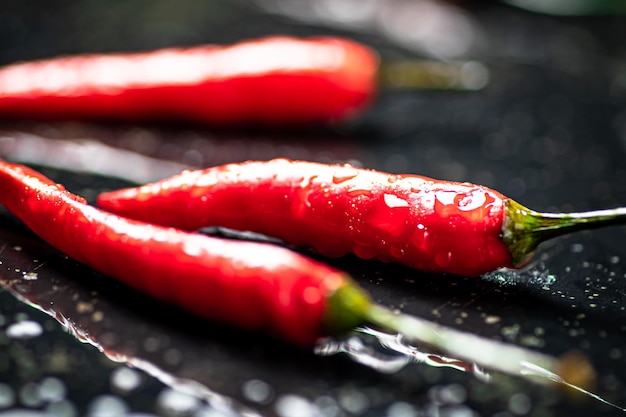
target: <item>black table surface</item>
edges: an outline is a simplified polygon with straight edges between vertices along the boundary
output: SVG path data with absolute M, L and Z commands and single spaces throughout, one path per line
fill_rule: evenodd
M 402 266 L 346 257 L 331 260 L 299 248 L 307 254 L 349 272 L 380 304 L 445 325 L 555 356 L 577 351 L 589 360 L 596 373 L 590 396 L 557 385 L 497 374 L 435 353 L 422 346 L 395 345 L 382 336 L 355 332 L 344 339 L 324 340 L 317 350 L 296 348 L 265 335 L 253 334 L 198 319 L 134 291 L 75 262 L 45 244 L 6 211 L 0 211 L 0 416 L 250 416 L 381 416 L 398 417 L 533 416 L 538 417 L 623 415 L 626 399 L 626 230 L 620 226 L 577 233 L 545 243 L 529 266 L 519 271 L 501 270 L 476 278 L 429 275 Z M 216 129 L 208 126 L 20 120 L 2 120 L 0 127 L 0 155 L 6 159 L 29 164 L 92 202 L 99 192 L 162 178 L 187 167 L 197 168 L 244 160 L 280 157 L 328 162 L 353 162 L 368 168 L 485 184 L 536 210 L 577 211 L 626 206 L 626 20 L 618 16 L 547 16 L 492 2 L 465 2 L 462 14 L 476 31 L 476 43 L 453 58 L 481 60 L 491 71 L 487 88 L 473 92 L 382 90 L 373 106 L 357 119 L 339 125 L 286 130 L 248 129 Z M 331 34 L 348 36 L 376 48 L 384 58 L 434 57 L 369 26 L 342 27 L 322 18 L 296 20 L 285 2 L 175 2 L 96 2 L 83 0 L 52 7 L 47 1 L 7 1 L 0 14 L 0 63 L 78 52 L 134 50 L 181 44 L 230 42 L 275 33 L 302 35 Z M 250 238 L 219 229 L 211 232 L 230 238 Z M 388 10 L 406 6 L 406 2 L 387 2 Z M 293 2 L 306 10 L 305 2 Z

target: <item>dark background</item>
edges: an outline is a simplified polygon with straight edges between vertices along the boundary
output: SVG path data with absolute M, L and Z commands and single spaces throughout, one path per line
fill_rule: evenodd
M 490 82 L 484 90 L 472 92 L 382 90 L 375 104 L 357 119 L 338 125 L 285 130 L 247 129 L 217 129 L 207 126 L 2 120 L 0 150 L 4 158 L 30 164 L 91 201 L 101 191 L 166 176 L 184 166 L 200 167 L 250 159 L 285 157 L 331 162 L 352 161 L 370 168 L 486 184 L 536 210 L 588 210 L 626 205 L 626 24 L 624 17 L 596 10 L 590 15 L 548 15 L 493 2 L 428 3 L 399 1 L 375 2 L 237 1 L 2 1 L 0 9 L 0 64 L 72 53 L 143 50 L 167 46 L 231 42 L 275 33 L 300 35 L 333 34 L 350 37 L 376 48 L 384 59 L 414 58 L 480 60 L 490 69 Z M 196 319 L 144 297 L 56 253 L 5 212 L 0 217 L 0 341 L 0 416 L 24 415 L 103 415 L 228 416 L 234 415 L 325 416 L 603 416 L 624 414 L 598 400 L 520 378 L 495 375 L 488 384 L 471 372 L 413 362 L 391 373 L 357 361 L 383 355 L 389 365 L 414 360 L 408 355 L 380 347 L 374 337 L 356 335 L 370 354 L 324 356 L 299 349 L 261 335 L 247 334 Z M 544 245 L 533 264 L 521 271 L 498 271 L 478 279 L 428 275 L 402 267 L 348 257 L 326 261 L 351 273 L 381 304 L 477 334 L 514 343 L 557 356 L 575 350 L 587 356 L 598 373 L 593 393 L 626 407 L 626 244 L 626 228 L 615 227 L 570 235 Z M 129 164 L 117 173 L 107 169 L 130 151 L 149 157 L 142 166 Z M 32 329 L 21 337 L 13 332 L 19 328 Z

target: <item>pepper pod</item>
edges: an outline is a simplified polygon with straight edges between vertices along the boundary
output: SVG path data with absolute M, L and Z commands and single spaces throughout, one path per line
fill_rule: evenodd
M 291 244 L 311 246 L 323 255 L 336 256 L 352 253 L 362 258 L 396 262 L 426 272 L 478 276 L 502 267 L 519 268 L 528 262 L 541 242 L 559 235 L 582 229 L 626 222 L 626 208 L 579 213 L 540 213 L 528 209 L 492 189 L 474 184 L 443 181 L 416 175 L 398 175 L 341 165 L 334 165 L 278 159 L 269 161 L 253 161 L 185 172 L 152 184 L 104 193 L 98 197 L 98 204 L 106 210 L 135 219 L 190 230 L 208 226 L 221 226 L 244 231 L 252 231 L 279 238 Z

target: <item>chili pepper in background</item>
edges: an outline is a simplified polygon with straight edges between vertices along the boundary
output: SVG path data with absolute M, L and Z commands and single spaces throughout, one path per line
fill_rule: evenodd
M 73 259 L 121 281 L 160 300 L 172 303 L 200 316 L 246 329 L 270 331 L 286 340 L 303 345 L 312 345 L 320 336 L 343 333 L 357 326 L 371 325 L 430 345 L 442 351 L 491 369 L 518 375 L 536 375 L 555 381 L 562 381 L 556 373 L 561 365 L 569 366 L 565 356 L 563 362 L 552 357 L 498 341 L 485 339 L 418 318 L 396 313 L 372 302 L 368 295 L 345 273 L 281 247 L 252 242 L 230 241 L 126 219 L 86 204 L 84 200 L 28 167 L 0 161 L 0 202 L 45 241 Z
M 221 226 L 238 230 L 253 231 L 279 238 L 290 244 L 310 245 L 323 255 L 336 256 L 353 253 L 362 258 L 397 262 L 428 272 L 476 276 L 503 267 L 520 267 L 527 263 L 541 242 L 559 235 L 581 229 L 626 221 L 626 208 L 570 214 L 540 213 L 528 209 L 495 191 L 479 185 L 441 181 L 414 175 L 396 175 L 353 167 L 278 159 L 278 160 L 232 164 L 195 171 L 186 171 L 174 177 L 143 186 L 104 193 L 98 197 L 98 204 L 108 211 L 149 222 L 191 230 L 207 226 Z
M 425 62 L 399 62 L 380 68 L 378 55 L 367 47 L 351 40 L 334 37 L 299 39 L 288 37 L 269 37 L 225 46 L 210 45 L 185 48 L 173 48 L 141 53 L 79 55 L 15 64 L 0 68 L 0 116 L 53 119 L 108 119 L 132 121 L 151 120 L 178 120 L 223 125 L 246 123 L 277 125 L 337 121 L 345 119 L 364 109 L 373 99 L 376 93 L 377 75 L 383 75 L 387 84 L 427 88 L 448 88 L 469 89 L 480 88 L 484 74 L 484 68 L 473 63 L 465 64 Z

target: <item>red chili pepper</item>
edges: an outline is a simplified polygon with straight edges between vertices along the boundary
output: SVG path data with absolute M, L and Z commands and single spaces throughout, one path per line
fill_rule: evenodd
M 258 232 L 280 238 L 289 243 L 310 245 L 325 256 L 337 256 L 352 252 L 360 257 L 399 262 L 424 271 L 475 276 L 503 267 L 518 267 L 527 263 L 539 243 L 549 238 L 574 230 L 625 221 L 626 209 L 564 214 L 534 212 L 488 188 L 478 185 L 440 181 L 413 175 L 395 175 L 352 167 L 283 160 L 264 162 L 251 162 L 221 166 L 199 171 L 188 171 L 168 179 L 144 186 L 101 194 L 97 204 L 109 211 L 145 221 L 192 230 L 211 225 Z
M 222 125 L 240 123 L 282 124 L 307 123 L 343 119 L 362 109 L 372 99 L 375 92 L 378 57 L 372 50 L 353 41 L 331 37 L 300 39 L 285 37 L 270 37 L 226 46 L 206 46 L 166 49 L 142 53 L 87 55 L 57 58 L 26 63 L 17 63 L 0 69 L 0 116 L 13 117 L 143 120 L 171 119 Z
M 354 319 L 344 314 L 334 314 L 328 302 L 339 293 L 360 293 L 344 273 L 285 249 L 266 244 L 223 240 L 128 220 L 87 205 L 85 201 L 29 168 L 0 161 L 0 202 L 44 240 L 72 258 L 159 299 L 174 303 L 202 316 L 250 329 L 262 330 L 267 328 L 294 342 L 309 344 L 329 329 L 348 330 L 355 325 Z
M 322 335 L 344 332 L 358 325 L 369 325 L 399 333 L 453 355 L 489 368 L 519 375 L 539 369 L 552 379 L 561 362 L 548 356 L 444 327 L 422 319 L 394 313 L 376 304 L 344 273 L 286 249 L 266 244 L 224 240 L 126 219 L 88 205 L 82 198 L 71 193 L 42 175 L 24 166 L 0 161 L 0 202 L 44 240 L 72 258 L 154 297 L 180 306 L 203 317 L 248 329 L 271 331 L 291 342 L 309 345 Z

